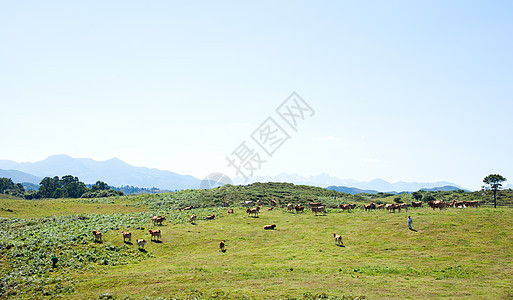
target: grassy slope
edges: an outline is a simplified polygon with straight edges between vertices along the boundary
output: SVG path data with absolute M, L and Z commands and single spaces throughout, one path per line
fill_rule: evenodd
M 93 298 L 104 292 L 110 292 L 121 297 L 165 296 L 188 297 L 195 295 L 206 297 L 217 293 L 229 297 L 247 296 L 257 298 L 276 298 L 299 297 L 308 292 L 333 296 L 352 295 L 363 295 L 373 298 L 407 297 L 418 298 L 448 297 L 491 298 L 513 297 L 512 275 L 513 213 L 511 209 L 477 209 L 434 211 L 426 208 L 410 212 L 418 232 L 406 230 L 406 213 L 366 212 L 341 213 L 335 212 L 316 217 L 309 212 L 299 215 L 278 211 L 263 212 L 259 218 L 248 218 L 240 208 L 235 215 L 224 214 L 216 221 L 199 221 L 197 225 L 183 224 L 163 226 L 163 243 L 149 243 L 147 250 L 156 257 L 137 264 L 102 269 L 101 273 L 85 274 L 88 279 L 78 286 L 77 298 Z M 336 247 L 331 236 L 333 232 L 342 233 L 346 247 Z M 112 233 L 105 238 L 115 244 L 123 244 L 118 233 Z M 218 250 L 218 241 L 226 238 L 228 250 L 224 253 Z M 264 231 L 261 226 L 275 222 L 279 228 L 275 231 Z M 134 235 L 147 238 L 148 233 L 141 231 Z
M 100 293 L 110 292 L 121 298 L 168 297 L 217 297 L 290 298 L 304 297 L 306 293 L 323 294 L 340 297 L 344 295 L 364 295 L 370 298 L 428 298 L 443 297 L 498 298 L 513 297 L 513 285 L 510 280 L 513 274 L 513 210 L 509 208 L 452 209 L 441 211 L 433 211 L 427 208 L 412 210 L 408 213 L 366 212 L 359 210 L 349 213 L 331 209 L 326 216 L 315 217 L 310 211 L 297 215 L 288 213 L 283 210 L 263 211 L 259 218 L 248 218 L 242 208 L 235 206 L 235 215 L 227 214 L 224 208 L 194 210 L 175 218 L 176 208 L 192 202 L 208 205 L 207 200 L 216 204 L 227 200 L 233 205 L 244 199 L 274 199 L 280 202 L 318 200 L 334 202 L 330 191 L 286 185 L 235 187 L 209 192 L 187 191 L 180 194 L 149 195 L 87 200 L 54 200 L 32 201 L 5 199 L 0 201 L 0 206 L 14 211 L 0 210 L 0 216 L 22 218 L 74 214 L 86 212 L 109 214 L 135 212 L 147 210 L 164 214 L 175 223 L 164 222 L 162 243 L 149 243 L 146 247 L 150 257 L 139 263 L 117 266 L 100 266 L 78 271 L 61 269 L 50 276 L 71 276 L 77 279 L 76 294 L 70 296 L 77 299 L 97 298 Z M 213 221 L 199 220 L 197 226 L 182 222 L 190 214 L 206 215 L 210 209 L 220 217 Z M 119 246 L 123 244 L 119 229 L 105 234 L 105 245 L 113 244 Z M 146 229 L 153 227 L 148 220 L 144 230 L 131 228 L 134 238 L 150 239 Z M 332 238 L 333 231 L 342 234 L 346 247 L 336 247 Z M 406 220 L 408 214 L 413 217 L 413 225 L 419 232 L 407 231 Z M 227 252 L 219 252 L 218 244 L 221 239 L 227 240 Z M 264 231 L 261 226 L 273 223 L 279 225 L 275 231 Z M 352 202 L 355 198 L 339 194 L 337 200 Z M 88 241 L 91 247 L 100 246 Z M 392 202 L 394 197 L 383 199 Z

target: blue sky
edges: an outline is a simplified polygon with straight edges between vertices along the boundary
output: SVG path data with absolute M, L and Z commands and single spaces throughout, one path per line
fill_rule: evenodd
M 91 1 L 80 3 L 65 1 L 0 1 L 0 88 L 2 140 L 0 158 L 18 161 L 38 161 L 56 153 L 102 160 L 117 157 L 133 165 L 160 168 L 201 178 L 212 172 L 223 172 L 232 177 L 235 170 L 227 166 L 227 157 L 260 126 L 294 90 L 316 111 L 313 117 L 303 119 L 287 141 L 255 172 L 259 175 L 274 175 L 284 172 L 307 176 L 325 173 L 338 177 L 365 180 L 380 178 L 390 181 L 428 181 L 447 180 L 471 189 L 479 189 L 486 174 L 499 173 L 508 178 L 513 176 L 512 146 L 513 76 L 512 1 L 279 1 L 238 2 L 234 1 L 200 1 L 188 3 L 167 1 Z

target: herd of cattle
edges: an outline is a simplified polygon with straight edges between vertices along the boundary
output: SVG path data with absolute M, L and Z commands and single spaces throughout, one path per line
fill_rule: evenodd
M 392 212 L 404 210 L 407 211 L 409 207 L 418 208 L 423 206 L 423 201 L 418 202 L 389 204 L 379 204 L 373 203 L 363 205 L 364 211 L 380 210 Z M 451 202 L 445 202 L 444 200 L 428 201 L 427 205 L 433 209 L 441 209 L 452 207 L 454 208 L 479 207 L 480 203 L 477 201 L 460 201 L 454 200 Z M 258 217 L 259 211 L 263 206 L 261 200 L 255 201 L 245 201 L 242 203 L 246 208 L 246 213 L 251 217 Z M 303 204 L 297 204 L 289 203 L 278 207 L 282 208 L 286 208 L 288 212 L 304 213 L 305 207 Z M 319 213 L 326 214 L 326 207 L 321 203 L 308 202 L 308 206 L 315 215 Z M 151 241 L 159 241 L 161 237 L 161 230 L 150 230 Z M 154 226 L 161 226 L 163 222 L 167 219 L 162 216 L 153 216 L 152 221 Z M 349 212 L 357 207 L 357 204 L 339 204 L 338 208 L 349 211 Z M 102 233 L 99 231 L 92 231 L 95 242 L 102 242 Z M 131 243 L 131 232 L 122 231 L 123 241 Z M 144 250 L 146 239 L 137 239 L 136 242 L 140 250 Z M 268 211 L 274 209 L 277 205 L 276 201 L 270 199 Z M 335 242 L 339 245 L 342 243 L 341 236 L 334 233 Z M 276 228 L 276 224 L 263 226 L 265 230 L 272 230 Z M 193 214 L 188 221 L 192 224 L 195 224 L 197 216 Z M 205 220 L 211 220 L 215 219 L 215 215 L 214 214 L 204 217 Z M 224 239 L 220 244 L 220 249 L 224 252 L 225 242 Z M 178 210 L 190 210 L 194 208 L 192 205 Z M 230 209 L 227 213 L 234 213 L 234 209 Z

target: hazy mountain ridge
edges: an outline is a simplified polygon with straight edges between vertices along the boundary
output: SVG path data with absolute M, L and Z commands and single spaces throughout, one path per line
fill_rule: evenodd
M 68 175 L 76 176 L 82 181 L 86 183 L 94 183 L 98 180 L 103 181 L 112 186 L 124 186 L 128 185 L 142 187 L 157 187 L 162 189 L 175 190 L 194 188 L 198 188 L 201 181 L 190 175 L 182 175 L 168 171 L 153 168 L 139 167 L 132 166 L 116 158 L 103 161 L 98 161 L 87 158 L 75 158 L 65 155 L 53 155 L 44 160 L 32 163 L 19 163 L 7 160 L 0 160 L 0 168 L 17 170 L 26 173 L 32 174 L 38 177 L 48 177 Z
M 23 172 L 16 170 L 8 170 L 0 169 L 0 178 L 11 178 L 12 181 L 16 183 L 22 183 L 26 182 L 35 184 L 39 184 L 42 179 L 42 178 Z
M 456 189 L 464 189 L 464 188 L 456 184 L 447 181 L 429 182 L 408 182 L 400 181 L 395 183 L 391 183 L 381 179 L 376 179 L 366 182 L 359 181 L 352 179 L 342 179 L 325 174 L 321 174 L 316 176 L 304 177 L 297 174 L 290 174 L 282 173 L 274 177 L 268 176 L 254 176 L 246 183 L 261 182 L 288 182 L 296 184 L 310 185 L 322 187 L 339 187 L 354 188 L 365 191 L 386 192 L 396 193 L 405 192 L 412 192 L 424 189 L 431 189 L 449 186 L 453 187 Z M 245 184 L 241 178 L 234 179 L 234 184 Z

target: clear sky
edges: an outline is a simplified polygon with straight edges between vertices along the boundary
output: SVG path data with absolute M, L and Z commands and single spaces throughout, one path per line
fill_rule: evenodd
M 154 167 L 202 178 L 211 172 L 223 172 L 232 177 L 236 170 L 228 166 L 227 160 L 244 140 L 266 161 L 254 175 L 276 175 L 283 172 L 307 176 L 325 173 L 345 179 L 370 180 L 378 177 L 390 181 L 450 181 L 470 189 L 479 189 L 486 174 L 499 173 L 513 181 L 512 137 L 513 119 L 513 1 L 250 1 L 84 1 L 0 1 L 0 92 L 2 140 L 0 144 L 0 158 L 22 162 L 43 160 L 49 155 L 60 154 L 104 160 L 116 157 L 136 166 Z M 250 137 L 268 117 L 282 123 L 275 110 L 294 90 L 316 111 L 298 122 L 297 132 L 279 122 L 291 137 L 269 158 Z

